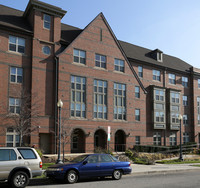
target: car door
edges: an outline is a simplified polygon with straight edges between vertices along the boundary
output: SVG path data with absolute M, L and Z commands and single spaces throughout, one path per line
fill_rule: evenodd
M 112 175 L 113 172 L 115 167 L 115 162 L 113 162 L 113 161 L 110 156 L 110 155 L 105 154 L 101 154 L 100 157 L 100 172 L 101 176 L 108 176 Z
M 8 178 L 10 171 L 15 167 L 19 165 L 19 159 L 18 161 L 17 156 L 14 149 L 0 149 L 0 180 L 4 180 Z
M 100 172 L 99 156 L 97 155 L 90 155 L 83 163 L 81 167 L 79 168 L 79 172 L 80 176 L 85 177 L 90 177 L 99 176 Z

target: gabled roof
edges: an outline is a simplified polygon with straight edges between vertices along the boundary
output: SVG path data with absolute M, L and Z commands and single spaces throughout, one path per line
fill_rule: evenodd
M 163 55 L 163 61 L 161 62 L 157 61 L 150 56 L 150 54 L 152 51 L 152 50 L 137 46 L 123 41 L 119 41 L 119 42 L 127 56 L 130 60 L 132 64 L 133 63 L 131 60 L 141 61 L 142 62 L 150 65 L 151 64 L 155 65 L 156 66 L 161 66 L 165 68 L 174 69 L 180 71 L 182 71 L 187 72 L 192 66 L 184 61 L 178 58 L 164 54 Z
M 69 45 L 83 30 L 79 28 L 75 27 L 65 24 L 61 24 L 61 40 Z
M 32 33 L 32 29 L 28 22 L 24 17 L 23 19 L 23 11 L 20 11 L 6 6 L 0 5 L 0 26 L 3 27 L 9 27 L 18 30 L 20 30 L 25 32 Z

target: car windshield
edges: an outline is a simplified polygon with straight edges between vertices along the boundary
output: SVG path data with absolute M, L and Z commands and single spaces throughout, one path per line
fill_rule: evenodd
M 87 157 L 89 156 L 87 155 L 82 155 L 77 157 L 76 157 L 72 160 L 70 161 L 72 162 L 76 162 L 77 163 L 82 161 Z

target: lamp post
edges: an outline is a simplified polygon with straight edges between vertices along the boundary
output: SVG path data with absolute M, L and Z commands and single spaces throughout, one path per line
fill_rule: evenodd
M 59 113 L 58 116 L 59 114 L 59 125 L 58 129 L 59 127 L 58 133 L 59 131 L 59 139 L 58 142 L 59 140 L 58 149 L 58 158 L 56 162 L 58 164 L 59 164 L 63 163 L 61 159 L 61 108 L 63 107 L 63 103 L 61 99 L 59 99 L 59 102 L 58 100 L 57 105 Z
M 183 117 L 182 118 L 182 114 L 181 116 L 180 113 L 178 118 L 180 122 L 180 153 L 179 160 L 183 161 L 182 154 L 182 138 L 181 125 L 181 121 Z

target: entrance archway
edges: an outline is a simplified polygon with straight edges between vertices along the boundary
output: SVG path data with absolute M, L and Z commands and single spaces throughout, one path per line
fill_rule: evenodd
M 115 134 L 115 151 L 120 152 L 124 152 L 126 149 L 126 136 L 124 131 L 122 130 L 118 130 Z
M 94 148 L 97 149 L 97 148 L 100 149 L 107 149 L 107 135 L 105 131 L 101 129 L 100 129 L 96 131 L 94 135 Z
M 83 130 L 79 129 L 75 129 L 75 131 L 74 129 L 71 135 L 71 153 L 85 153 L 85 134 Z

